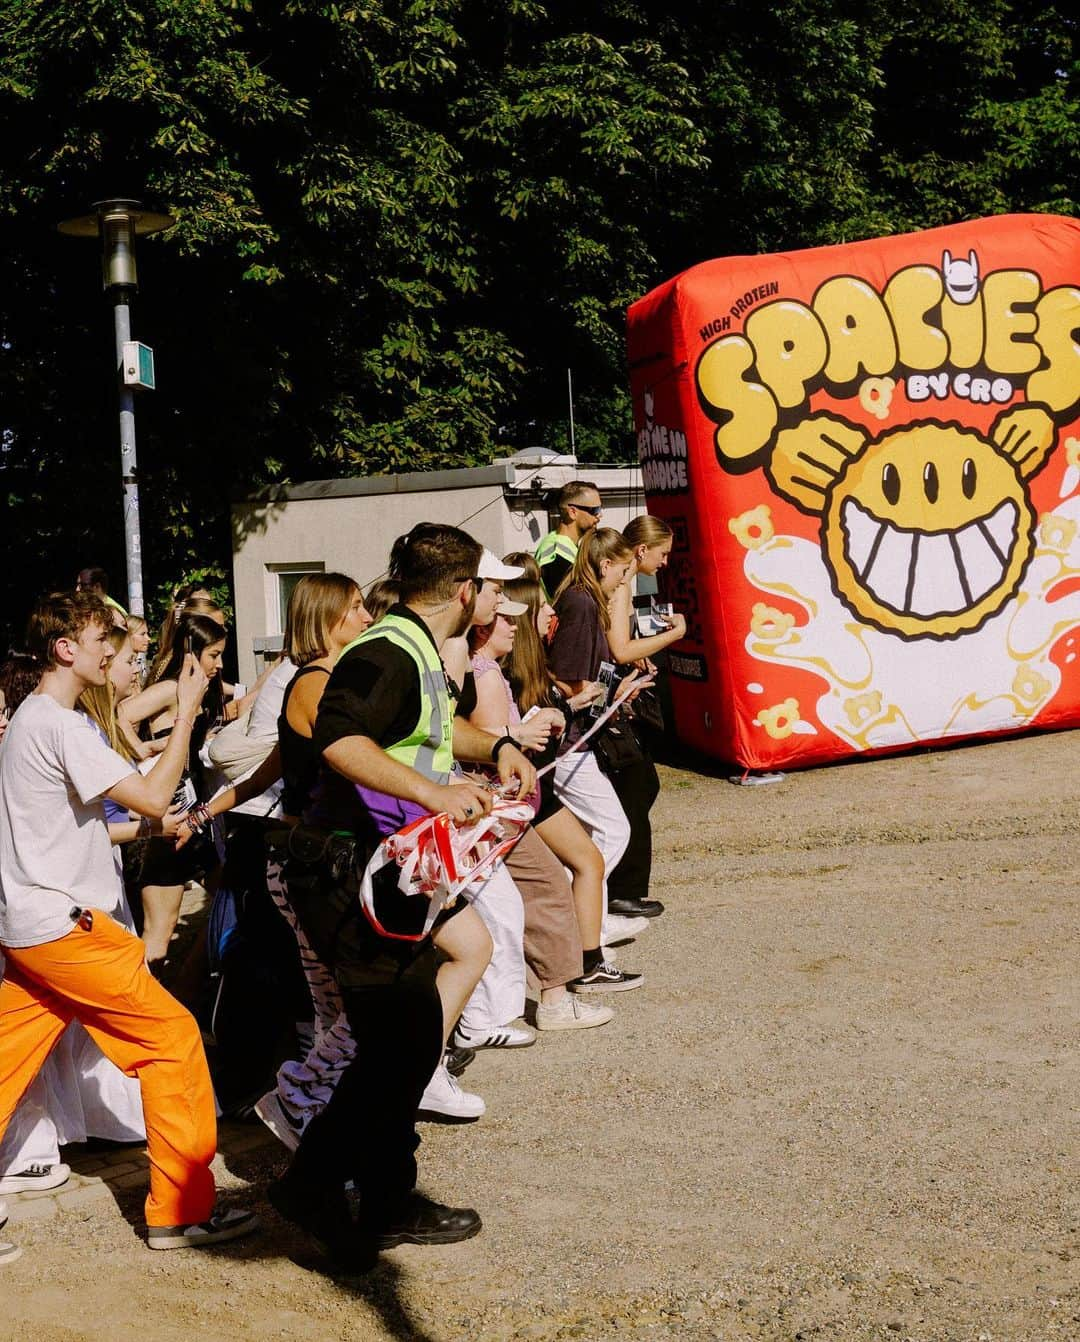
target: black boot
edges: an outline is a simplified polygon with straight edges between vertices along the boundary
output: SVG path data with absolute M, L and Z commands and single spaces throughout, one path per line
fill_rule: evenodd
M 423 1245 L 449 1244 L 473 1237 L 482 1227 L 481 1218 L 475 1210 L 464 1208 L 449 1208 L 413 1191 L 395 1202 L 361 1216 L 380 1249 L 388 1249 L 404 1243 Z

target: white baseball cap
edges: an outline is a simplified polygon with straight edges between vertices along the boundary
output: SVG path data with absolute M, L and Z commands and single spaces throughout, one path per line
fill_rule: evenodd
M 478 565 L 477 574 L 480 578 L 496 581 L 508 581 L 522 577 L 525 571 L 523 567 L 511 566 L 504 563 L 500 560 L 488 549 L 484 548 Z

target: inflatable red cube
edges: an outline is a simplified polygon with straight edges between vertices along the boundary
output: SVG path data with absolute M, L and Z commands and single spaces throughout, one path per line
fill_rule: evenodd
M 688 633 L 669 658 L 677 729 L 682 741 L 749 768 L 792 766 L 955 738 L 1080 723 L 1080 220 L 1035 215 L 998 217 L 912 234 L 784 254 L 723 259 L 700 264 L 651 292 L 629 309 L 629 354 L 638 449 L 650 511 L 668 520 L 676 534 L 664 592 L 688 618 Z

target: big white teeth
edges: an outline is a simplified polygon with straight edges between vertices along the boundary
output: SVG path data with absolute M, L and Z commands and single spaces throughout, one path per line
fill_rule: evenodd
M 927 618 L 954 613 L 973 607 L 1001 581 L 1016 541 L 1019 510 L 1014 501 L 1006 500 L 989 516 L 979 519 L 954 532 L 929 532 L 902 529 L 875 517 L 852 499 L 845 501 L 841 513 L 846 558 L 864 586 L 880 604 L 898 613 Z

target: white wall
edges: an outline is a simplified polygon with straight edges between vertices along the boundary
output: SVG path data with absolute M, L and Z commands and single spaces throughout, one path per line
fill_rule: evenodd
M 278 570 L 285 568 L 317 568 L 349 574 L 364 588 L 384 573 L 393 540 L 424 520 L 460 526 L 498 555 L 520 550 L 532 551 L 550 524 L 542 496 L 529 493 L 516 494 L 499 483 L 395 493 L 387 480 L 388 492 L 347 494 L 333 491 L 348 487 L 346 482 L 327 482 L 325 497 L 287 498 L 275 503 L 242 503 L 233 507 L 233 551 L 239 678 L 249 684 L 258 674 L 252 640 L 282 631 L 278 609 Z M 634 514 L 644 510 L 637 470 L 582 468 L 579 474 L 598 483 L 605 505 L 603 524 L 622 528 Z M 462 471 L 451 473 L 461 481 L 474 473 Z

